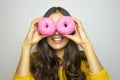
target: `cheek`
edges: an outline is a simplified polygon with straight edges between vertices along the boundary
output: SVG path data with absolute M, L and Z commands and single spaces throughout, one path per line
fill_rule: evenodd
M 47 38 L 47 42 L 50 46 L 51 40 L 48 36 Z
M 64 41 L 64 42 L 66 45 L 69 41 L 69 39 L 65 38 Z

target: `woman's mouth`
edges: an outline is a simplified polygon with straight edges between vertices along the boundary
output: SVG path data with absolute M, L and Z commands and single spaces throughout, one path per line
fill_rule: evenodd
M 54 43 L 58 43 L 57 44 L 62 42 L 64 38 L 65 37 L 59 36 L 55 37 L 52 38 L 52 39 Z

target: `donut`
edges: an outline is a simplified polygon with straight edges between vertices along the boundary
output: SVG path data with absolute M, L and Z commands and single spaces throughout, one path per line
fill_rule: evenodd
M 72 33 L 75 29 L 75 23 L 71 17 L 69 16 L 62 16 L 57 22 L 57 23 L 56 27 L 58 32 L 64 35 L 67 35 Z
M 41 35 L 45 35 L 48 36 L 53 35 L 56 29 L 54 21 L 50 18 L 46 17 L 44 18 L 42 18 L 38 23 L 38 30 Z

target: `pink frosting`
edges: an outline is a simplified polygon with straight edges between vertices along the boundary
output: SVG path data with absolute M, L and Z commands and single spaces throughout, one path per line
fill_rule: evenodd
M 38 23 L 38 30 L 40 34 L 49 36 L 54 34 L 56 30 L 61 34 L 66 35 L 71 34 L 75 29 L 75 23 L 71 17 L 69 16 L 64 16 L 60 18 L 57 22 L 57 24 L 55 24 L 53 20 L 51 18 L 47 17 L 41 19 Z
M 57 31 L 62 34 L 65 35 L 71 34 L 75 29 L 75 23 L 71 17 L 69 16 L 64 16 L 60 18 L 57 23 L 56 28 L 57 26 Z
M 48 35 L 53 35 L 56 30 L 55 24 L 53 20 L 47 17 L 43 18 L 38 22 L 38 30 L 40 34 L 50 36 Z

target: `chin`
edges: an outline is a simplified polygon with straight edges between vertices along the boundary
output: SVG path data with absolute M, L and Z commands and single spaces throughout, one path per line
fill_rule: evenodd
M 55 50 L 61 50 L 65 48 L 65 46 L 55 45 L 56 46 L 52 45 L 51 47 Z

